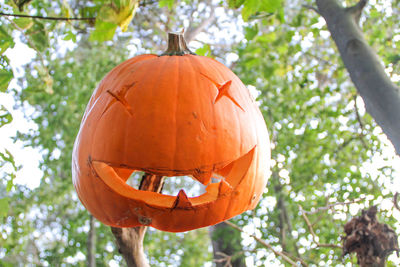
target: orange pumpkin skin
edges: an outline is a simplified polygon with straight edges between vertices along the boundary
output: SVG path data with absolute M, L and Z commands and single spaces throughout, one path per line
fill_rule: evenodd
M 219 223 L 256 206 L 265 187 L 269 173 L 270 150 L 267 130 L 261 112 L 240 79 L 222 64 L 210 58 L 194 55 L 172 56 L 141 55 L 125 61 L 107 74 L 93 94 L 87 107 L 75 142 L 72 160 L 73 182 L 81 202 L 98 220 L 110 226 L 121 227 L 151 226 L 164 231 L 177 232 L 186 231 Z M 169 176 L 190 175 L 204 184 L 208 184 L 205 194 L 189 199 L 182 190 L 176 197 L 153 192 L 137 190 L 125 184 L 133 170 L 140 170 L 151 174 Z M 211 177 L 217 175 L 225 177 L 220 183 L 209 183 Z

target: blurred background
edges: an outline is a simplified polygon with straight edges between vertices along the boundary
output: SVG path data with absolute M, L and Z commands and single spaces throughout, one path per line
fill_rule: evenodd
M 323 18 L 309 7 L 315 1 L 251 0 L 181 0 L 140 1 L 137 8 L 124 1 L 107 1 L 103 0 L 0 1 L 0 211 L 0 266 L 88 266 L 88 255 L 95 255 L 95 266 L 125 266 L 109 228 L 92 218 L 79 201 L 71 182 L 71 152 L 84 110 L 93 91 L 108 71 L 128 58 L 145 53 L 160 54 L 166 47 L 167 32 L 184 30 L 190 48 L 199 55 L 215 58 L 233 70 L 250 90 L 261 109 L 269 131 L 272 149 L 271 176 L 263 197 L 256 209 L 229 220 L 247 233 L 240 232 L 226 224 L 178 234 L 149 229 L 143 243 L 151 266 L 288 266 L 287 262 L 266 246 L 250 237 L 246 233 L 256 236 L 301 265 L 316 266 L 353 266 L 357 261 L 354 256 L 342 255 L 343 225 L 363 209 L 377 204 L 380 221 L 388 224 L 399 234 L 400 211 L 396 203 L 395 193 L 400 191 L 400 160 L 390 142 L 365 109 L 363 100 L 358 94 L 340 57 Z M 371 0 L 362 12 L 361 23 L 367 42 L 378 54 L 387 74 L 393 83 L 400 85 L 399 64 L 400 31 L 398 24 L 400 13 L 399 1 Z M 177 179 L 167 187 L 170 192 L 200 190 L 190 180 Z M 23 14 L 30 16 L 66 18 L 66 20 L 8 16 L 3 14 Z M 390 267 L 400 263 L 395 254 L 387 260 Z M 354 5 L 356 1 L 340 1 L 346 6 Z

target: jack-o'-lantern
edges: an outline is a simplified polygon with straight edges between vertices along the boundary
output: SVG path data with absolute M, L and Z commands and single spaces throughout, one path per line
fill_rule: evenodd
M 247 89 L 236 75 L 222 64 L 211 58 L 195 55 L 188 50 L 181 34 L 169 34 L 168 50 L 161 56 L 149 54 L 133 57 L 114 68 L 104 78 L 94 92 L 87 107 L 75 142 L 72 161 L 73 181 L 80 200 L 93 216 L 105 224 L 116 227 L 132 227 L 146 225 L 165 231 L 177 232 L 190 230 L 219 223 L 256 206 L 265 187 L 269 172 L 269 143 L 267 130 L 262 115 Z M 142 171 L 149 175 L 168 178 L 174 176 L 189 176 L 207 186 L 204 193 L 195 197 L 188 197 L 182 189 L 177 196 L 164 195 L 160 192 L 138 190 L 128 185 L 126 181 L 134 171 Z

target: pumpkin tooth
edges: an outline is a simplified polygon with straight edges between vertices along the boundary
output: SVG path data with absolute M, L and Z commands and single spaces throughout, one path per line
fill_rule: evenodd
M 172 207 L 172 209 L 179 208 L 188 208 L 192 207 L 192 205 L 183 189 L 181 189 L 178 194 L 174 203 Z
M 225 180 L 221 180 L 219 187 L 218 197 L 219 196 L 220 196 L 232 190 L 232 188 Z
M 193 177 L 204 185 L 206 185 L 210 183 L 212 176 L 212 172 L 200 172 L 193 174 Z
M 206 192 L 209 193 L 207 194 L 215 198 L 217 198 L 218 194 L 219 187 L 219 183 L 213 183 L 209 184 L 206 188 Z

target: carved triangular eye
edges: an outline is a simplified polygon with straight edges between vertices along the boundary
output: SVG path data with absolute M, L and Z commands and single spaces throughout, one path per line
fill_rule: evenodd
M 216 103 L 224 96 L 228 97 L 231 101 L 243 111 L 245 111 L 241 106 L 235 99 L 232 95 L 229 89 L 230 89 L 232 82 L 232 80 L 229 80 L 222 83 L 218 83 L 209 77 L 202 73 L 201 74 L 209 80 L 217 87 L 218 93 L 213 102 L 214 104 Z
M 226 181 L 222 180 L 219 184 L 219 188 L 218 192 L 219 196 L 223 195 L 231 191 L 232 189 L 232 188 Z
M 117 102 L 120 102 L 125 109 L 129 114 L 131 116 L 133 115 L 133 111 L 131 106 L 126 99 L 126 95 L 129 89 L 131 89 L 136 83 L 137 82 L 133 82 L 132 84 L 122 86 L 116 90 L 111 90 L 109 89 L 105 91 L 108 95 L 112 97 L 112 98 L 104 109 L 102 113 L 103 114 L 107 112 L 110 108 L 111 106 Z

